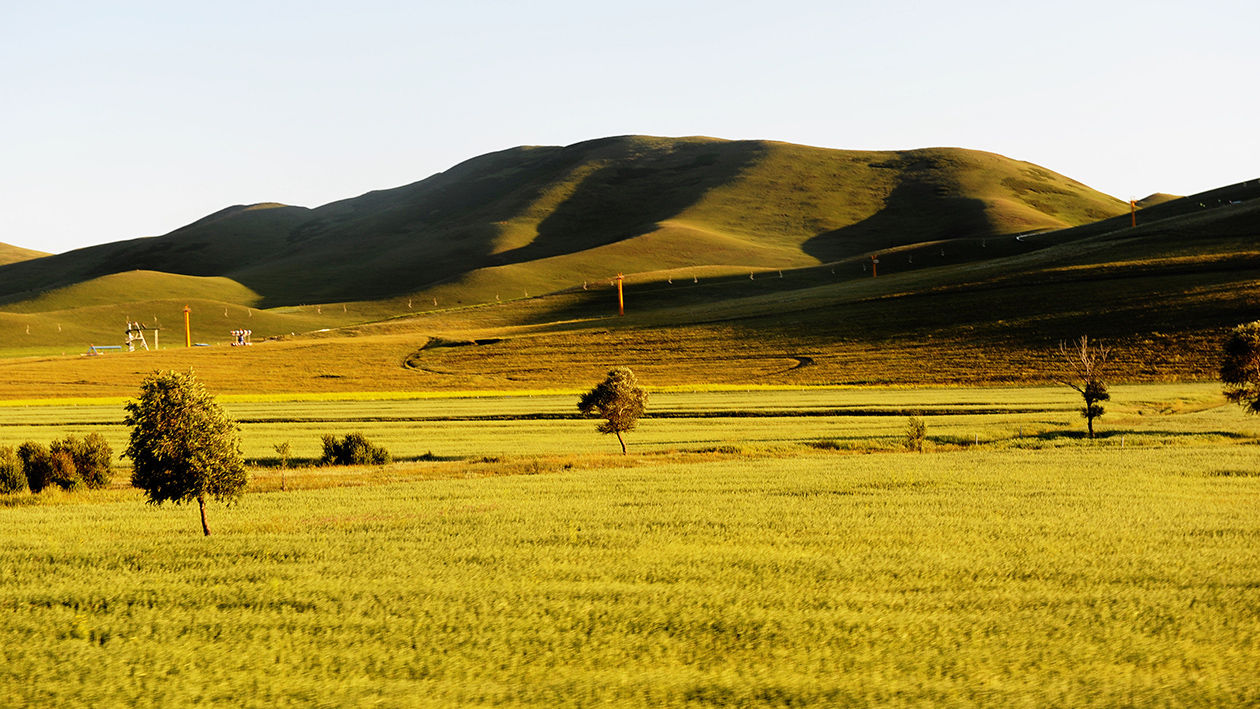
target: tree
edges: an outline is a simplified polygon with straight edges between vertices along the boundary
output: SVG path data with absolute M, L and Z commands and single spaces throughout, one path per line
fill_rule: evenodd
M 1110 400 L 1110 396 L 1105 383 L 1101 377 L 1111 349 L 1094 343 L 1091 347 L 1087 336 L 1083 335 L 1071 344 L 1061 341 L 1059 348 L 1066 365 L 1066 376 L 1059 381 L 1082 394 L 1084 406 L 1081 410 L 1082 415 L 1087 421 L 1088 435 L 1090 439 L 1094 439 L 1094 419 L 1105 414 L 1105 408 L 1098 402 Z
M 582 396 L 578 404 L 579 411 L 586 415 L 596 414 L 605 421 L 597 426 L 597 430 L 602 433 L 615 433 L 622 448 L 623 454 L 627 453 L 626 446 L 621 434 L 634 429 L 638 419 L 644 412 L 648 395 L 644 389 L 638 386 L 637 379 L 631 370 L 625 366 L 611 369 L 604 381 Z
M 152 374 L 142 382 L 138 400 L 127 402 L 125 422 L 130 428 L 130 441 L 124 455 L 133 461 L 132 484 L 145 491 L 152 505 L 170 501 L 180 504 L 194 500 L 198 503 L 204 535 L 210 534 L 205 511 L 206 496 L 229 503 L 239 498 L 248 482 L 240 450 L 239 428 L 226 414 L 190 371 L 186 374 L 171 371 Z
M 1237 325 L 1229 334 L 1224 344 L 1224 354 L 1220 368 L 1220 378 L 1225 387 L 1224 393 L 1227 399 L 1242 406 L 1247 413 L 1255 414 L 1260 412 L 1260 321 Z

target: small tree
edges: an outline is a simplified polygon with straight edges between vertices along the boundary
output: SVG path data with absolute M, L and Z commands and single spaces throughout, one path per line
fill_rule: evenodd
M 621 433 L 635 429 L 638 418 L 644 413 L 648 393 L 638 385 L 636 377 L 628 367 L 619 367 L 611 370 L 604 381 L 582 396 L 578 404 L 579 411 L 586 415 L 596 414 L 605 420 L 596 427 L 600 433 L 615 433 L 624 453 L 628 453 Z
M 168 501 L 180 504 L 194 500 L 198 503 L 204 535 L 210 535 L 205 512 L 205 500 L 207 496 L 229 503 L 240 497 L 248 481 L 240 450 L 239 429 L 190 371 L 186 374 L 170 371 L 151 375 L 142 382 L 138 400 L 127 402 L 125 422 L 130 428 L 130 441 L 124 455 L 133 461 L 132 484 L 145 491 L 152 505 Z
M 1102 372 L 1106 365 L 1111 349 L 1096 344 L 1091 346 L 1087 336 L 1083 335 L 1073 343 L 1061 342 L 1059 348 L 1066 365 L 1066 375 L 1060 381 L 1083 395 L 1084 406 L 1081 410 L 1082 415 L 1087 421 L 1088 437 L 1094 439 L 1094 419 L 1106 413 L 1104 408 L 1099 402 L 1110 400 L 1110 395 L 1102 378 Z
M 923 452 L 927 428 L 925 422 L 917 414 L 908 416 L 904 442 L 906 449 L 917 452 Z
M 281 471 L 281 491 L 287 491 L 287 470 L 291 453 L 291 447 L 289 441 L 285 441 L 281 443 L 273 444 L 273 449 L 277 454 L 279 458 L 279 464 Z
M 1247 413 L 1255 414 L 1260 413 L 1260 321 L 1237 325 L 1230 333 L 1223 346 L 1223 358 L 1220 367 L 1220 378 L 1225 387 L 1224 393 L 1227 399 L 1242 406 Z

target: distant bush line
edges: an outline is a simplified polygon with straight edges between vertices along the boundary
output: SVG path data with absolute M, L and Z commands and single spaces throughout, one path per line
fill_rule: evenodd
M 92 433 L 81 439 L 73 435 L 54 441 L 47 446 L 34 441 L 26 441 L 16 448 L 0 447 L 0 493 L 13 494 L 28 490 L 36 494 L 53 485 L 68 490 L 84 488 L 97 489 L 107 486 L 112 478 L 111 460 L 114 452 L 101 434 Z

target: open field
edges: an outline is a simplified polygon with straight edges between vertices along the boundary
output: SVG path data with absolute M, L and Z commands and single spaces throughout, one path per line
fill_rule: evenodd
M 888 389 L 830 388 L 740 391 L 654 392 L 647 416 L 627 438 L 632 451 L 658 454 L 721 447 L 794 453 L 824 440 L 849 449 L 884 449 L 898 447 L 907 415 L 917 411 L 929 425 L 929 437 L 941 446 L 985 445 L 1031 447 L 1075 445 L 1082 430 L 1078 395 L 1065 387 L 1039 388 L 950 388 Z M 340 399 L 335 393 L 314 400 L 270 401 L 260 396 L 224 396 L 224 407 L 242 426 L 243 451 L 248 459 L 271 465 L 274 444 L 289 441 L 296 461 L 318 459 L 322 433 L 362 432 L 403 460 L 430 455 L 444 460 L 483 456 L 573 454 L 614 451 L 616 441 L 596 435 L 593 422 L 577 415 L 577 392 L 522 395 L 486 392 L 476 396 L 436 396 L 417 393 L 413 399 Z M 1260 421 L 1243 417 L 1235 407 L 1226 405 L 1217 385 L 1117 385 L 1100 426 L 1100 445 L 1178 444 L 1189 445 L 1247 439 L 1260 433 Z M 0 404 L 0 446 L 99 432 L 121 453 L 126 441 L 121 399 L 104 403 L 64 404 L 52 399 L 23 406 Z
M 0 601 L 7 619 L 0 632 L 0 686 L 9 704 L 233 704 L 493 706 L 798 706 L 811 704 L 1242 705 L 1260 702 L 1260 686 L 1253 669 L 1260 660 L 1260 475 L 1254 446 L 1227 442 L 1192 448 L 1072 447 L 862 455 L 817 451 L 788 458 L 752 458 L 676 463 L 641 458 L 627 467 L 582 467 L 525 476 L 401 483 L 249 495 L 235 508 L 212 507 L 213 538 L 201 538 L 191 508 L 149 508 L 127 491 L 108 491 L 2 511 Z

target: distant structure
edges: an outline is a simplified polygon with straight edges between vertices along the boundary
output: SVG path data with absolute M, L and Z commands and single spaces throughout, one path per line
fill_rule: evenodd
M 231 343 L 232 346 L 248 346 L 252 344 L 251 340 L 252 330 L 248 329 L 238 329 L 230 331 L 234 339 Z
M 154 333 L 154 348 L 158 348 L 158 333 L 161 329 L 156 327 L 150 328 L 138 322 L 127 321 L 124 344 L 128 352 L 135 351 L 137 341 L 146 352 L 150 349 L 144 334 L 146 330 Z

